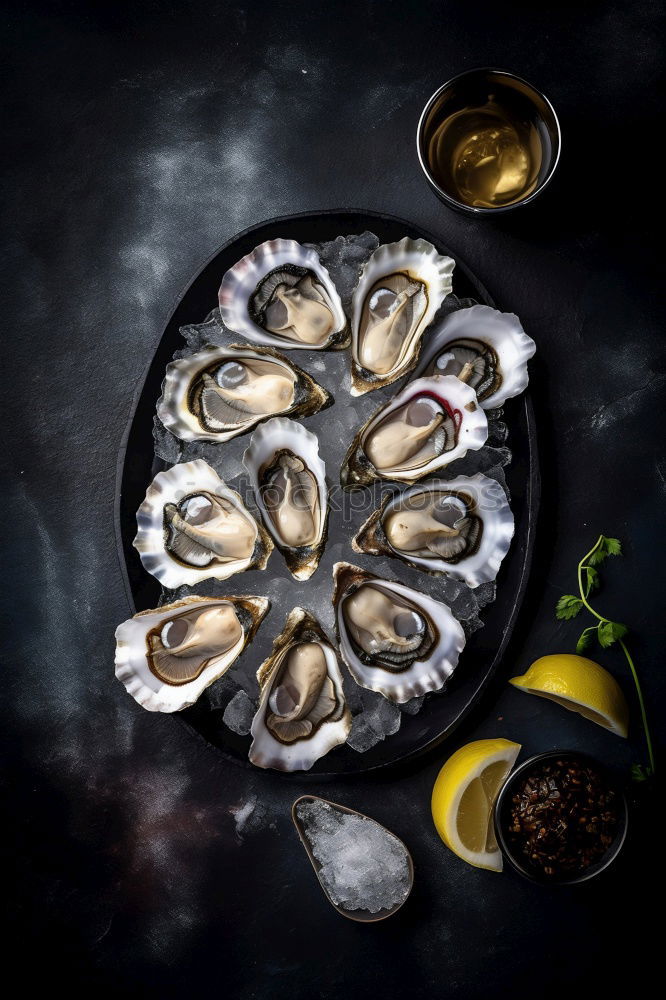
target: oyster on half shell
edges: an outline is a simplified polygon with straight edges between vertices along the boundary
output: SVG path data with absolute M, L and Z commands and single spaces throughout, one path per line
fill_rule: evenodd
M 284 628 L 274 642 L 271 654 L 260 667 L 257 674 L 260 687 L 260 701 L 251 729 L 253 740 L 249 753 L 249 760 L 257 766 L 285 771 L 307 770 L 322 756 L 346 740 L 351 728 L 351 714 L 344 698 L 341 673 L 336 653 L 315 618 L 303 608 L 297 607 L 288 615 Z
M 503 313 L 486 305 L 477 304 L 451 313 L 435 326 L 430 333 L 414 378 L 436 375 L 455 375 L 473 388 L 483 409 L 490 409 L 501 406 L 509 399 L 523 392 L 528 383 L 527 363 L 536 351 L 536 344 L 525 332 L 517 316 L 511 313 Z
M 412 381 L 390 401 L 377 410 L 356 435 L 345 458 L 341 472 L 341 482 L 344 487 L 362 486 L 377 478 L 413 482 L 465 455 L 467 451 L 480 449 L 487 439 L 488 429 L 486 415 L 477 404 L 475 391 L 453 376 L 435 376 Z
M 136 701 L 149 711 L 172 712 L 181 710 L 193 704 L 205 688 L 227 671 L 253 637 L 269 607 L 268 599 L 251 596 L 215 598 L 191 596 L 160 608 L 141 612 L 119 625 L 116 631 L 116 675 Z
M 454 669 L 465 643 L 464 631 L 448 607 L 424 594 L 398 582 L 386 580 L 345 562 L 339 562 L 334 566 L 334 589 L 333 600 L 340 653 L 352 676 L 359 685 L 380 693 L 392 701 L 400 703 L 442 688 Z
M 221 318 L 227 328 L 253 342 L 280 348 L 317 350 L 342 348 L 348 343 L 347 322 L 337 290 L 314 249 L 286 239 L 274 239 L 261 244 L 225 273 L 220 286 L 218 298 Z
M 255 430 L 243 458 L 263 521 L 283 555 L 290 571 L 296 579 L 308 579 L 316 569 L 325 545 L 328 513 L 328 491 L 326 483 L 324 463 L 319 454 L 317 437 L 289 418 L 273 418 Z
M 398 242 L 379 246 L 364 266 L 352 300 L 352 395 L 360 395 L 373 389 L 390 384 L 415 366 L 418 359 L 422 335 L 434 318 L 445 297 L 451 292 L 454 261 L 448 257 L 440 256 L 431 244 L 422 239 L 416 241 L 406 237 Z
M 443 574 L 462 581 L 472 588 L 495 579 L 514 533 L 514 519 L 504 491 L 497 481 L 478 473 L 471 477 L 461 476 L 451 480 L 431 480 L 414 486 L 397 495 L 386 497 L 379 508 L 365 522 L 353 540 L 352 547 L 355 551 L 375 555 L 393 556 L 414 567 L 435 575 Z
M 204 460 L 178 464 L 155 476 L 137 513 L 138 531 L 133 543 L 146 569 L 166 587 L 172 589 L 185 584 L 191 585 L 211 577 L 222 580 L 250 568 L 264 569 L 273 546 L 271 539 L 246 508 L 239 495 L 228 487 Z
M 167 429 L 178 438 L 185 441 L 204 440 L 223 442 L 249 431 L 260 422 L 279 413 L 308 416 L 328 405 L 332 397 L 305 372 L 270 348 L 250 348 L 237 345 L 218 347 L 208 345 L 193 355 L 170 362 L 167 367 L 162 396 L 157 405 L 158 417 Z

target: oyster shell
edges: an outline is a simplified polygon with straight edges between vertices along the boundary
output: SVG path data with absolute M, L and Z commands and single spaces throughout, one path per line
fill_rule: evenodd
M 398 495 L 385 497 L 379 509 L 374 512 L 363 525 L 351 543 L 355 551 L 375 555 L 391 555 L 410 565 L 434 575 L 443 574 L 462 581 L 472 588 L 495 579 L 514 533 L 514 519 L 503 490 L 497 481 L 478 473 L 471 477 L 461 476 L 448 481 L 430 480 L 412 487 Z
M 392 479 L 407 482 L 413 482 L 465 455 L 467 451 L 480 449 L 487 439 L 488 429 L 486 415 L 477 404 L 475 391 L 453 376 L 433 376 L 412 381 L 390 401 L 377 410 L 356 435 L 345 458 L 341 472 L 342 486 L 362 486 L 376 479 Z
M 191 585 L 211 577 L 222 580 L 250 568 L 264 569 L 273 546 L 271 539 L 246 508 L 238 494 L 227 487 L 210 466 L 202 459 L 179 464 L 155 476 L 137 513 L 138 531 L 133 543 L 145 568 L 166 587 L 172 589 L 185 584 Z
M 254 431 L 243 459 L 263 521 L 284 557 L 290 571 L 296 579 L 308 579 L 316 569 L 325 545 L 328 513 L 328 492 L 325 475 L 325 465 L 319 454 L 317 437 L 299 424 L 287 418 L 273 418 Z
M 249 753 L 249 760 L 257 766 L 285 771 L 307 770 L 321 757 L 334 747 L 345 742 L 351 728 L 351 714 L 344 698 L 341 673 L 336 653 L 315 618 L 303 608 L 297 607 L 288 615 L 284 628 L 273 644 L 272 654 L 262 663 L 257 673 L 260 689 L 260 703 L 251 728 L 253 740 Z
M 527 363 L 536 351 L 536 344 L 524 331 L 518 317 L 511 313 L 503 313 L 488 306 L 478 304 L 449 313 L 430 333 L 414 378 L 439 374 L 460 377 L 474 389 L 483 409 L 495 408 L 524 391 L 528 383 Z
M 385 580 L 348 563 L 340 562 L 334 566 L 334 589 L 333 600 L 340 653 L 352 676 L 359 685 L 380 693 L 392 701 L 400 703 L 442 688 L 454 669 L 465 643 L 464 631 L 448 607 L 424 594 L 398 582 Z
M 179 439 L 187 441 L 204 440 L 223 442 L 249 431 L 260 422 L 279 413 L 309 416 L 330 403 L 330 395 L 306 373 L 270 348 L 252 349 L 238 345 L 219 347 L 208 345 L 193 355 L 170 362 L 167 366 L 162 396 L 157 405 L 157 414 L 164 426 Z
M 418 358 L 422 335 L 431 322 L 446 296 L 451 292 L 454 261 L 448 257 L 440 256 L 431 244 L 422 239 L 415 241 L 406 237 L 398 242 L 379 246 L 364 266 L 352 300 L 352 395 L 356 396 L 391 383 L 413 368 Z
M 342 348 L 348 343 L 347 322 L 338 293 L 326 269 L 321 263 L 315 250 L 288 239 L 274 239 L 261 244 L 224 274 L 219 291 L 219 307 L 222 320 L 227 328 L 255 343 L 282 348 L 316 350 Z
M 115 674 L 139 704 L 149 711 L 175 712 L 194 704 L 204 689 L 227 671 L 253 637 L 269 607 L 268 599 L 253 596 L 216 598 L 191 596 L 160 608 L 141 612 L 119 625 L 116 631 Z

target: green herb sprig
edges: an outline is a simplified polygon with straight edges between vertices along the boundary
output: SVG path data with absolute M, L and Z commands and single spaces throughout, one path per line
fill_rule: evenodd
M 597 621 L 583 630 L 576 644 L 576 653 L 581 654 L 589 647 L 595 633 L 601 648 L 608 648 L 617 642 L 622 649 L 630 669 L 636 689 L 647 747 L 649 765 L 636 764 L 632 765 L 632 776 L 635 781 L 643 781 L 655 773 L 655 760 L 643 694 L 636 669 L 625 640 L 628 630 L 624 624 L 607 619 L 595 611 L 589 603 L 590 594 L 600 586 L 600 576 L 597 568 L 601 565 L 608 556 L 618 556 L 622 554 L 621 544 L 618 539 L 600 535 L 594 546 L 578 563 L 577 572 L 579 596 L 569 594 L 561 596 L 556 605 L 556 617 L 561 620 L 572 620 L 585 608 Z

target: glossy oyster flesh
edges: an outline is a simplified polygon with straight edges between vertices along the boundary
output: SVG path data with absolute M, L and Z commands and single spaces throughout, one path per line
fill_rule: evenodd
M 142 612 L 118 626 L 116 633 L 116 674 L 133 697 L 148 710 L 169 712 L 177 711 L 194 703 L 205 688 L 227 671 L 253 637 L 269 606 L 268 599 L 255 597 L 211 598 L 192 596 L 161 608 Z
M 166 428 L 182 440 L 206 440 L 223 442 L 248 431 L 261 421 L 279 413 L 308 416 L 329 403 L 330 395 L 306 373 L 269 348 L 251 349 L 233 345 L 223 348 L 210 346 L 188 357 L 171 362 L 167 367 L 163 393 L 157 408 L 158 416 Z
M 212 577 L 224 579 L 250 568 L 264 568 L 273 546 L 269 536 L 246 509 L 237 493 L 229 489 L 204 460 L 178 464 L 155 477 L 137 514 L 138 532 L 134 542 L 145 568 L 166 587 L 173 588 Z
M 536 348 L 534 341 L 525 333 L 517 316 L 509 313 L 502 313 L 486 305 L 476 305 L 452 312 L 433 328 L 429 336 L 419 365 L 415 374 L 416 378 L 440 374 L 456 376 L 473 388 L 483 409 L 499 407 L 509 398 L 516 396 L 525 389 L 528 383 L 527 361 L 534 355 Z
M 417 568 L 436 575 L 441 574 L 465 581 L 471 588 L 495 579 L 501 563 L 509 548 L 514 529 L 514 521 L 505 493 L 497 481 L 478 473 L 471 477 L 461 476 L 449 481 L 432 480 L 413 487 L 398 496 L 386 497 L 380 508 L 371 515 L 351 543 L 355 551 L 376 555 L 392 555 Z
M 397 582 L 383 579 L 347 563 L 337 563 L 334 569 L 335 584 L 333 600 L 341 655 L 357 683 L 399 703 L 441 688 L 454 669 L 465 642 L 463 629 L 448 608 L 425 594 Z
M 339 665 L 334 650 L 314 617 L 302 608 L 295 608 L 288 617 L 282 633 L 276 638 L 271 655 L 260 667 L 257 675 L 260 686 L 260 703 L 252 725 L 253 742 L 249 754 L 252 763 L 285 771 L 310 769 L 314 762 L 335 746 L 345 741 L 351 728 L 351 714 L 345 702 Z
M 292 349 L 319 349 L 343 347 L 347 341 L 346 319 L 339 296 L 328 273 L 314 249 L 303 246 L 292 240 L 277 239 L 263 243 L 224 274 L 219 292 L 220 315 L 226 327 L 253 342 Z
M 328 494 L 325 477 L 325 466 L 319 455 L 317 438 L 299 424 L 284 418 L 274 418 L 255 431 L 243 458 L 264 523 L 284 556 L 290 571 L 297 579 L 307 579 L 316 570 L 325 542 L 328 507 Z
M 414 367 L 418 358 L 421 338 L 445 298 L 451 292 L 454 263 L 451 258 L 440 256 L 432 245 L 423 240 L 404 239 L 399 242 L 380 246 L 369 259 L 363 270 L 352 301 L 352 395 L 359 395 L 378 387 L 389 384 Z
M 456 378 L 436 376 L 417 380 L 409 384 L 388 403 L 378 410 L 357 434 L 347 454 L 341 474 L 343 486 L 363 485 L 377 478 L 402 480 L 412 482 L 464 455 L 468 449 L 478 449 L 486 442 L 488 432 L 486 416 L 477 404 L 474 391 Z

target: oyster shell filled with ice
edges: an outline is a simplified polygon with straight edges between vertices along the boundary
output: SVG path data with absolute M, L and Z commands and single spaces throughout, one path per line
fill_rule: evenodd
M 506 400 L 520 394 L 528 385 L 528 361 L 536 351 L 536 344 L 525 332 L 517 316 L 511 313 L 503 313 L 486 305 L 479 304 L 452 312 L 433 328 L 426 341 L 414 378 L 436 375 L 455 375 L 473 388 L 483 409 L 491 409 L 503 405 Z
M 208 346 L 194 354 L 171 362 L 167 367 L 162 396 L 157 405 L 157 413 L 164 426 L 179 439 L 187 441 L 204 440 L 223 442 L 249 431 L 260 422 L 279 413 L 306 416 L 313 414 L 330 402 L 330 395 L 306 373 L 270 348 L 251 348 L 232 345 L 227 347 Z
M 116 633 L 115 673 L 117 677 L 136 701 L 149 711 L 172 712 L 181 710 L 193 704 L 205 688 L 227 671 L 253 637 L 270 604 L 266 598 L 252 596 L 213 598 L 191 596 L 171 604 L 139 613 L 118 626 Z
M 244 505 L 239 495 L 228 487 L 204 460 L 196 460 L 176 465 L 155 476 L 137 513 L 138 531 L 133 543 L 145 568 L 166 587 L 172 589 L 185 584 L 191 585 L 212 577 L 222 580 L 250 568 L 264 569 L 273 546 L 269 536 Z
M 285 771 L 306 770 L 334 747 L 345 742 L 351 727 L 351 714 L 344 698 L 341 673 L 336 653 L 315 618 L 303 608 L 297 607 L 289 614 L 283 630 L 275 640 L 271 654 L 260 667 L 257 673 L 260 689 L 260 701 L 251 729 L 253 740 L 249 753 L 249 760 L 257 766 Z
M 350 564 L 342 562 L 335 565 L 333 600 L 340 653 L 357 683 L 398 703 L 441 689 L 454 670 L 466 641 L 463 629 L 448 607 L 425 594 L 400 583 L 383 579 Z
M 342 486 L 362 486 L 376 479 L 390 479 L 407 482 L 414 482 L 464 456 L 468 450 L 476 450 L 482 447 L 489 435 L 486 415 L 478 405 L 474 390 L 453 376 L 434 376 L 413 381 L 373 415 L 356 435 L 345 458 L 341 472 Z
M 380 506 L 362 526 L 351 544 L 355 551 L 375 555 L 391 555 L 410 565 L 435 575 L 443 574 L 462 581 L 472 588 L 495 579 L 514 533 L 514 519 L 504 492 L 497 481 L 478 473 L 471 477 L 461 476 L 451 480 L 430 480 L 412 487 L 400 494 L 386 497 Z
M 290 571 L 296 579 L 308 579 L 316 569 L 325 545 L 328 511 L 328 491 L 326 483 L 324 463 L 319 454 L 317 437 L 289 418 L 274 418 L 255 430 L 243 458 L 263 521 L 284 557 Z
M 317 350 L 342 348 L 348 343 L 347 322 L 339 296 L 327 270 L 322 264 L 315 250 L 288 239 L 274 239 L 261 244 L 224 274 L 218 294 L 221 318 L 227 328 L 252 342 L 280 348 Z
M 406 237 L 398 242 L 379 246 L 364 266 L 352 300 L 352 395 L 358 395 L 393 382 L 416 365 L 423 335 L 447 295 L 451 292 L 454 261 L 450 258 L 439 255 L 434 247 L 423 239 L 415 240 Z

